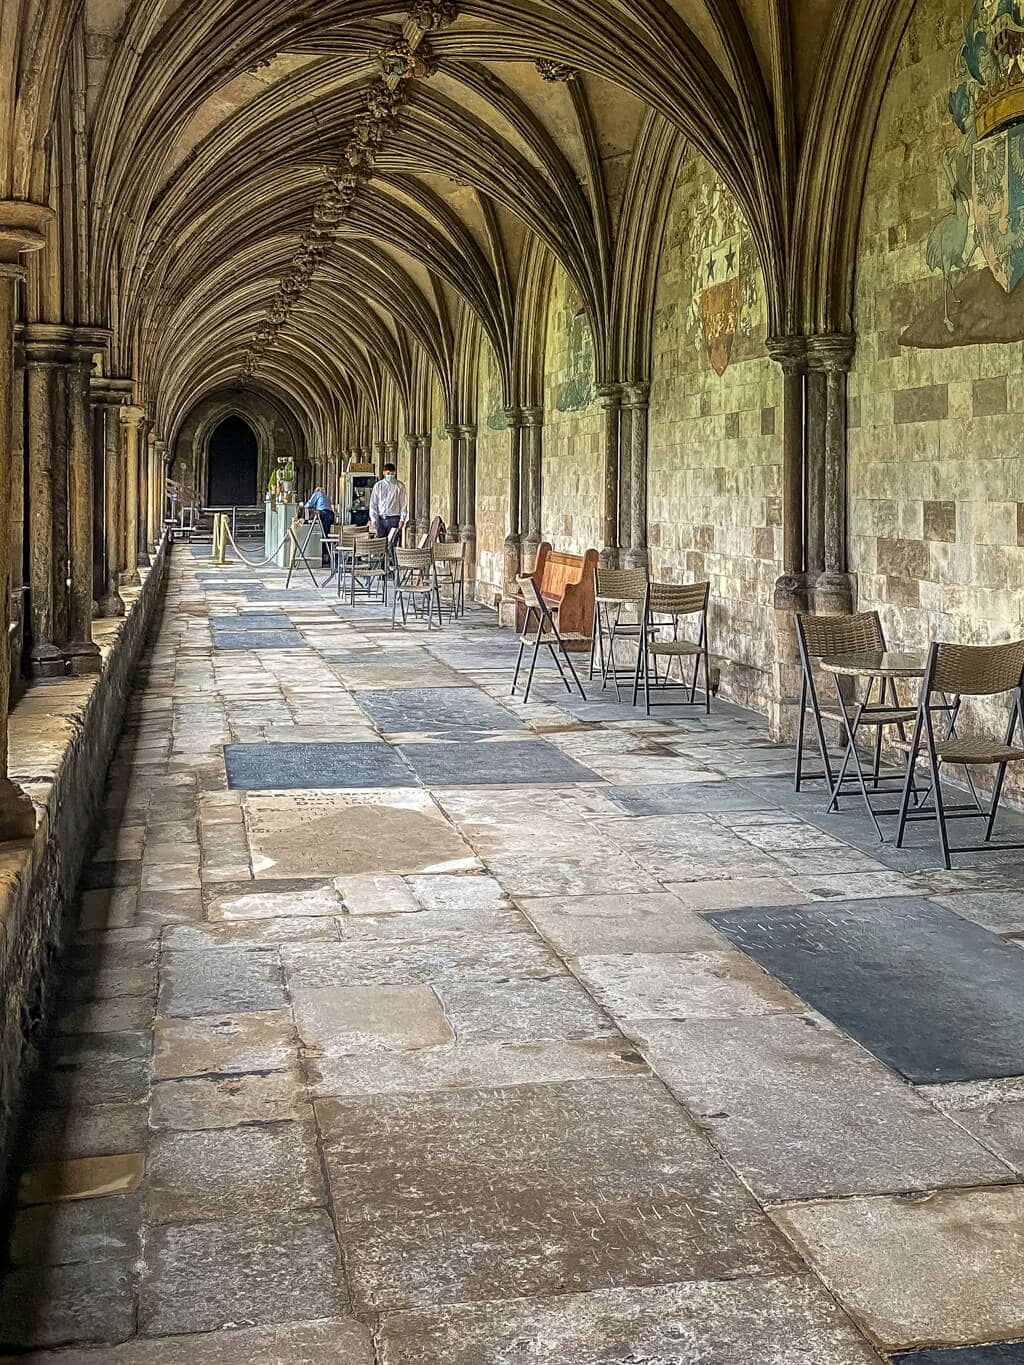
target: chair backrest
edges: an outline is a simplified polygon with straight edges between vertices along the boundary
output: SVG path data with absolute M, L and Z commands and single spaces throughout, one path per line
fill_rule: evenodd
M 439 542 L 433 546 L 433 554 L 436 562 L 451 562 L 464 560 L 465 554 L 465 542 Z
M 430 570 L 433 566 L 433 557 L 430 549 L 403 549 L 397 548 L 394 553 L 397 566 L 400 571 Z
M 847 615 L 814 615 L 803 613 L 797 615 L 797 630 L 807 658 L 812 659 L 845 654 L 884 652 L 886 648 L 884 635 L 878 613 L 873 611 Z
M 665 616 L 678 616 L 702 613 L 707 610 L 710 588 L 709 582 L 681 585 L 654 583 L 649 584 L 648 609 L 651 614 Z
M 1024 676 L 1024 640 L 988 646 L 975 646 L 933 642 L 930 649 L 924 690 L 934 690 L 957 695 L 986 696 L 1001 694 L 1020 687 Z
M 339 535 L 341 544 L 347 547 L 352 546 L 358 536 L 367 534 L 365 527 L 357 526 L 353 524 L 346 524 L 340 527 Z
M 357 554 L 367 557 L 381 557 L 385 554 L 389 542 L 388 537 L 378 537 L 371 534 L 365 534 L 357 537 L 354 543 L 354 547 Z
M 595 572 L 595 586 L 597 596 L 617 601 L 643 603 L 648 586 L 648 574 L 644 568 L 624 569 L 606 569 L 598 568 Z
M 517 584 L 529 611 L 537 613 L 542 624 L 550 619 L 549 609 L 539 589 L 532 576 L 526 575 L 517 575 Z

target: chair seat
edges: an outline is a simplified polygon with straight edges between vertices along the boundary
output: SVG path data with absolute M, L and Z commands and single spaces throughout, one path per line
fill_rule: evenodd
M 703 648 L 698 644 L 691 641 L 664 641 L 652 640 L 649 645 L 649 652 L 654 655 L 665 656 L 694 656 L 703 654 Z
M 940 741 L 935 744 L 936 755 L 941 762 L 971 765 L 997 764 L 1007 762 L 1024 761 L 1024 748 L 1010 746 L 985 738 L 956 738 L 946 741 Z
M 559 636 L 552 633 L 542 633 L 539 638 L 535 635 L 521 635 L 520 640 L 527 645 L 558 645 L 559 639 L 563 642 L 589 642 L 590 636 L 575 632 L 562 632 Z
M 886 708 L 871 708 L 863 712 L 858 723 L 858 728 L 869 726 L 874 727 L 901 724 L 913 724 L 916 718 L 916 710 L 912 709 Z

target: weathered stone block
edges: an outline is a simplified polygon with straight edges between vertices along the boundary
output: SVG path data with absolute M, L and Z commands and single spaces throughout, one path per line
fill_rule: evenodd
M 924 527 L 924 539 L 931 541 L 943 541 L 952 542 L 957 540 L 957 509 L 955 501 L 925 501 L 923 505 Z
M 973 416 L 984 417 L 1006 413 L 1008 409 L 1007 386 L 1007 375 L 977 379 L 973 384 Z
M 877 569 L 881 573 L 904 579 L 926 578 L 930 576 L 929 571 L 930 563 L 927 545 L 922 542 L 899 539 L 879 538 L 876 543 Z
M 898 390 L 893 393 L 893 419 L 896 424 L 942 421 L 948 416 L 948 387 L 944 384 L 938 384 Z

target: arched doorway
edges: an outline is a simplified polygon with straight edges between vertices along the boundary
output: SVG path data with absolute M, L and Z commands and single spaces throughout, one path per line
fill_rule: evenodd
M 247 422 L 238 416 L 229 416 L 212 431 L 209 443 L 207 505 L 213 507 L 257 504 L 258 446 L 256 435 Z

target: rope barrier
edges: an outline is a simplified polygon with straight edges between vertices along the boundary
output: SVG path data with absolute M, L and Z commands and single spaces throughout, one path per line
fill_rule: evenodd
M 249 567 L 256 568 L 265 567 L 276 563 L 279 553 L 289 541 L 295 542 L 291 526 L 282 540 L 269 557 L 261 560 L 251 560 L 246 557 L 239 548 L 225 516 L 222 524 L 223 530 L 240 560 Z

